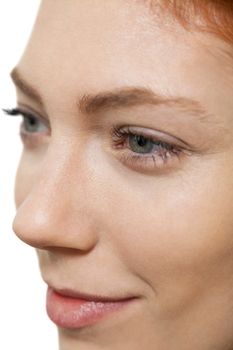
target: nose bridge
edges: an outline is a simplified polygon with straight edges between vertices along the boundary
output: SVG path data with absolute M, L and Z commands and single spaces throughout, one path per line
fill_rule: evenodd
M 82 207 L 86 201 L 82 201 L 77 201 L 77 196 L 80 200 L 84 195 L 87 199 L 86 193 L 88 189 L 88 167 L 84 157 L 76 151 L 79 149 L 79 145 L 74 145 L 68 142 L 54 142 L 49 149 L 38 177 L 38 180 L 28 197 L 35 197 L 39 203 L 40 201 L 40 207 L 48 211 L 59 207 L 63 211 L 70 206 L 75 205 L 75 208 Z
M 33 186 L 27 197 L 20 206 L 14 221 L 13 228 L 17 235 L 28 244 L 41 248 L 48 246 L 68 247 L 83 250 L 88 249 L 95 244 L 97 238 L 95 232 L 97 232 L 96 225 L 91 208 L 93 208 L 89 194 L 90 189 L 88 189 L 91 180 L 90 171 L 81 152 L 75 152 L 75 147 L 65 145 L 61 143 L 59 145 L 54 143 L 49 149 L 45 158 L 36 182 Z

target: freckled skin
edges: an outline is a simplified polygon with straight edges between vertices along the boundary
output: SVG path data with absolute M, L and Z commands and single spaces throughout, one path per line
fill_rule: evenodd
M 59 329 L 60 350 L 142 350 L 233 350 L 233 124 L 232 71 L 219 49 L 228 45 L 209 34 L 187 32 L 175 23 L 158 24 L 149 14 L 143 2 L 119 0 L 81 0 L 77 1 L 43 0 L 29 43 L 19 63 L 19 70 L 41 93 L 46 111 L 21 92 L 17 90 L 18 102 L 49 116 L 52 132 L 51 136 L 43 136 L 32 145 L 25 144 L 16 179 L 15 196 L 17 212 L 13 228 L 19 238 L 36 248 L 43 278 L 54 286 L 109 296 L 131 294 L 139 297 L 138 302 L 123 312 L 93 326 L 74 331 Z M 192 145 L 190 154 L 175 161 L 167 171 L 154 169 L 147 172 L 119 160 L 117 151 L 111 148 L 110 127 L 120 122 L 123 125 L 136 125 L 170 134 Z M 116 88 L 124 85 L 146 86 L 161 93 L 188 97 L 198 100 L 210 113 L 204 125 L 188 114 L 169 107 L 152 108 L 148 106 L 114 112 L 110 111 L 89 119 L 77 111 L 77 98 L 83 94 Z

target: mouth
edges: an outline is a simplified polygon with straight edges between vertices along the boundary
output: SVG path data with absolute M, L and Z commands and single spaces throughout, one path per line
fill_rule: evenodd
M 128 306 L 138 298 L 134 296 L 120 297 L 114 297 L 86 294 L 67 289 L 54 289 L 48 286 L 47 294 L 46 307 L 47 313 L 52 322 L 54 322 L 57 326 L 62 328 L 75 329 L 90 326 L 108 317 L 113 316 L 117 313 L 122 312 Z

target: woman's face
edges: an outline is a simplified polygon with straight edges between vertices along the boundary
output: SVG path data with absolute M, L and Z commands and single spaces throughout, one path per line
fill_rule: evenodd
M 60 349 L 69 350 L 129 349 L 192 350 L 232 350 L 233 342 L 233 135 L 232 63 L 228 45 L 207 33 L 187 32 L 174 21 L 160 21 L 151 15 L 145 1 L 99 0 L 61 1 L 43 0 L 30 41 L 13 77 L 17 87 L 18 107 L 32 114 L 38 119 L 26 119 L 21 129 L 24 148 L 17 175 L 15 193 L 17 213 L 14 223 L 14 229 L 19 238 L 37 249 L 42 276 L 47 284 L 56 289 L 68 289 L 76 292 L 99 295 L 113 299 L 136 297 L 124 307 L 82 327 L 59 327 Z M 34 89 L 29 89 L 21 79 Z

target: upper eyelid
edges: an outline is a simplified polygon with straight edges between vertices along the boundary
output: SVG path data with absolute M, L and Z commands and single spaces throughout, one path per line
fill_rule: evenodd
M 45 117 L 36 111 L 31 107 L 25 104 L 18 102 L 18 109 L 27 115 L 28 114 L 40 119 L 41 120 L 50 128 L 51 128 L 48 116 Z M 178 138 L 174 138 L 174 136 L 172 135 L 167 134 L 168 136 L 178 141 L 182 143 L 180 146 L 181 148 L 182 146 L 191 147 L 187 143 Z M 144 129 L 148 129 L 146 127 L 140 126 L 135 126 L 135 127 L 128 125 L 124 125 L 123 128 L 123 130 L 125 126 L 131 134 L 133 134 L 133 130 L 131 133 L 130 128 L 132 129 L 136 127 Z M 146 135 L 143 137 L 146 137 L 152 140 L 153 139 L 157 139 L 155 136 L 151 135 Z M 176 141 L 167 141 L 168 144 L 171 144 L 175 146 L 179 146 L 174 142 Z M 158 130 L 156 132 L 163 133 L 162 131 Z M 29 109 L 29 111 L 22 109 L 23 108 Z M 140 131 L 138 131 L 138 134 L 140 134 Z M 166 143 L 165 139 L 164 142 Z
M 18 109 L 22 114 L 22 115 L 35 117 L 36 118 L 40 119 L 42 121 L 50 128 L 50 123 L 48 119 L 48 118 L 43 116 L 32 108 L 24 104 L 20 103 L 17 104 L 19 105 L 15 108 Z
M 18 109 L 21 113 L 22 111 L 22 115 L 28 116 L 30 115 L 41 120 L 51 131 L 51 126 L 49 118 L 46 113 L 45 116 L 44 116 L 29 105 L 22 103 L 18 101 L 15 109 Z M 184 149 L 188 151 L 196 152 L 200 152 L 199 151 L 194 145 L 191 145 L 178 137 L 158 129 L 157 130 L 153 130 L 166 135 L 169 136 L 167 137 L 174 139 L 172 140 L 167 140 L 163 139 L 162 141 L 170 145 Z M 137 128 L 141 128 L 147 130 L 151 130 L 153 129 L 140 125 L 134 125 L 134 126 L 125 124 L 127 125 L 122 125 L 122 128 L 128 128 L 132 129 Z M 152 140 L 154 139 L 157 140 L 159 139 L 159 136 L 145 135 L 143 136 Z M 141 134 L 139 129 L 138 133 L 139 135 Z M 178 144 L 174 141 L 177 140 Z M 131 133 L 134 134 L 133 130 Z
M 124 133 L 128 133 L 132 134 L 141 135 L 153 141 L 153 140 L 157 141 L 161 141 L 169 145 L 180 148 L 189 150 L 193 149 L 194 151 L 194 147 L 193 147 L 186 142 L 179 138 L 161 130 L 157 129 L 146 128 L 142 126 L 136 126 L 126 125 L 121 128 L 118 128 L 118 132 L 123 134 Z

